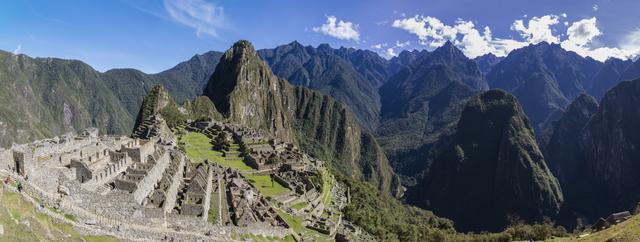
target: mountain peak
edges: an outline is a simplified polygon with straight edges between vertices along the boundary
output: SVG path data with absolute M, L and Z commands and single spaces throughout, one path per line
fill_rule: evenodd
M 332 48 L 329 44 L 325 43 L 318 45 L 318 48 L 316 49 L 321 50 L 332 50 Z
M 544 216 L 556 216 L 563 198 L 561 191 L 555 178 L 546 166 L 544 158 L 536 142 L 535 137 L 527 119 L 518 102 L 514 96 L 502 90 L 491 90 L 470 99 L 460 117 L 453 140 L 433 164 L 418 191 L 424 205 L 440 215 L 454 219 L 458 228 L 465 230 L 498 230 L 508 223 L 505 218 L 510 214 L 518 216 L 526 221 L 541 221 Z M 468 201 L 474 201 L 471 205 Z
M 445 59 L 449 61 L 452 61 L 456 59 L 468 59 L 464 53 L 457 48 L 451 41 L 447 41 L 444 45 L 435 49 L 431 54 L 431 55 L 436 56 L 438 56 Z
M 242 58 L 248 58 L 253 56 L 257 57 L 257 54 L 255 49 L 251 43 L 252 42 L 250 42 L 246 40 L 239 40 L 228 50 L 224 53 L 224 59 L 232 57 L 244 59 Z

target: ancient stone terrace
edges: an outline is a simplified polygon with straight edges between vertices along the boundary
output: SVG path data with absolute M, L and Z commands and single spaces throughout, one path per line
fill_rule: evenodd
M 149 139 L 156 138 L 162 143 L 167 145 L 171 144 L 175 144 L 175 138 L 171 130 L 164 119 L 159 115 L 154 115 L 149 118 L 141 122 L 136 128 L 133 132 L 132 137 L 142 139 Z
M 194 216 L 198 216 L 206 218 L 209 208 L 211 191 L 212 189 L 213 169 L 210 169 L 210 166 L 206 164 L 201 164 L 189 163 L 187 167 L 185 174 L 186 177 L 183 184 L 179 190 L 178 196 L 180 200 L 177 204 L 176 210 L 182 215 Z
M 308 157 L 302 153 L 292 144 L 280 142 L 276 139 L 270 139 L 267 144 L 252 145 L 240 144 L 246 147 L 244 157 L 245 163 L 249 166 L 257 170 L 263 171 L 268 170 L 272 170 L 284 164 L 285 164 L 300 170 L 305 168 L 305 161 L 308 161 Z
M 269 204 L 264 197 L 260 196 L 253 186 L 252 186 L 238 173 L 234 171 L 229 171 L 225 174 L 227 182 L 227 192 L 228 202 L 231 208 L 233 221 L 236 226 L 245 226 L 256 223 L 266 223 L 272 226 L 289 227 L 284 221 Z
M 127 191 L 132 193 L 136 202 L 142 204 L 161 178 L 165 170 L 169 164 L 170 158 L 164 147 L 158 147 L 154 152 L 146 158 L 142 158 L 144 162 L 135 162 L 127 168 L 127 170 L 116 179 L 114 184 L 115 188 Z
M 162 177 L 151 194 L 149 195 L 147 205 L 156 208 L 163 208 L 164 212 L 171 212 L 176 205 L 176 194 L 177 194 L 179 185 L 181 184 L 185 167 L 185 162 L 188 162 L 183 154 L 174 150 L 172 150 L 170 154 L 170 164 L 164 172 Z
M 273 173 L 272 176 L 275 181 L 290 189 L 300 195 L 303 195 L 316 187 L 311 181 L 310 176 L 318 176 L 318 174 L 311 172 L 304 172 L 292 169 L 292 167 L 288 165 L 284 165 L 279 168 L 277 172 Z

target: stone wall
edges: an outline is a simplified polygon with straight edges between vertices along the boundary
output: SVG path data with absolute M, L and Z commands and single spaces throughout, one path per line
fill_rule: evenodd
M 14 169 L 15 161 L 14 163 L 13 152 L 10 150 L 0 148 L 0 169 L 4 169 L 9 171 Z
M 178 171 L 172 178 L 171 184 L 167 191 L 167 192 L 164 204 L 164 210 L 166 213 L 170 213 L 176 205 L 178 189 L 181 183 L 182 179 L 182 175 L 184 171 L 185 162 L 186 160 L 184 156 L 179 152 L 175 152 L 176 158 L 180 160 L 178 167 L 179 167 Z
M 207 182 L 206 189 L 205 197 L 203 203 L 203 220 L 206 221 L 208 220 L 208 212 L 210 208 L 211 192 L 212 194 L 213 184 L 213 168 L 210 167 L 206 170 L 208 170 Z
M 152 154 L 155 150 L 155 144 L 157 139 L 146 140 L 134 139 L 127 143 L 122 145 L 121 151 L 127 153 L 130 158 L 135 162 L 145 163 L 147 156 Z
M 138 183 L 136 191 L 133 194 L 135 201 L 141 204 L 154 188 L 155 184 L 161 179 L 164 172 L 170 162 L 169 152 L 163 152 L 159 159 L 155 161 L 156 163 L 154 167 L 150 169 L 146 176 Z

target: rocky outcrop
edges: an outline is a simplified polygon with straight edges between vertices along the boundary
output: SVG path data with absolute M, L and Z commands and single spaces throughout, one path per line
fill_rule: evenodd
M 605 62 L 603 66 L 598 72 L 592 79 L 589 84 L 588 88 L 588 92 L 596 98 L 596 100 L 601 100 L 604 95 L 608 90 L 616 85 L 620 80 L 623 74 L 629 67 L 633 62 L 630 60 L 622 60 L 614 58 L 610 58 Z
M 550 168 L 559 181 L 567 198 L 568 198 L 574 189 L 570 188 L 574 185 L 578 185 L 579 176 L 583 175 L 584 163 L 584 151 L 581 143 L 585 126 L 599 106 L 593 97 L 586 95 L 581 95 L 568 106 L 561 119 L 554 124 L 553 131 L 549 141 L 545 146 L 545 156 Z
M 332 162 L 332 165 L 342 172 L 356 178 L 361 178 L 374 184 L 382 191 L 389 192 L 393 173 L 388 164 L 386 158 L 375 141 L 369 142 L 370 135 L 362 130 L 349 110 L 330 97 L 303 87 L 293 86 L 286 81 L 275 76 L 267 64 L 261 60 L 251 44 L 247 41 L 239 41 L 225 53 L 205 89 L 205 95 L 209 97 L 221 113 L 228 121 L 256 128 L 267 130 L 284 140 L 298 144 L 305 151 L 316 156 Z
M 483 74 L 484 75 L 488 74 L 494 66 L 504 59 L 504 57 L 498 57 L 491 53 L 489 53 L 475 58 L 474 61 L 477 63 L 480 70 Z
M 637 174 L 640 170 L 640 149 L 640 99 L 640 78 L 633 81 L 623 81 L 606 93 L 599 108 L 584 128 L 585 169 L 587 170 L 587 176 L 593 178 L 593 193 L 598 194 L 597 209 L 608 209 L 608 212 L 614 212 L 618 210 L 630 210 L 640 199 L 640 178 Z
M 428 174 L 418 185 L 408 192 L 408 199 L 415 204 L 434 211 L 437 215 L 453 219 L 456 223 L 456 228 L 464 230 L 500 230 L 506 225 L 509 217 L 515 217 L 530 221 L 541 221 L 544 216 L 554 217 L 559 211 L 563 198 L 557 179 L 552 175 L 536 142 L 531 125 L 514 96 L 499 90 L 491 90 L 472 98 L 465 107 L 457 125 L 457 130 L 448 147 L 437 158 Z

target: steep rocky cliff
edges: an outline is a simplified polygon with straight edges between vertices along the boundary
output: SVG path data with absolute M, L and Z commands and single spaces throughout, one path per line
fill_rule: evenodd
M 616 85 L 620 80 L 623 74 L 629 67 L 633 62 L 630 60 L 622 60 L 614 58 L 610 58 L 605 62 L 603 66 L 598 72 L 592 79 L 588 88 L 588 92 L 596 98 L 596 100 L 601 100 L 604 95 L 608 90 Z M 631 70 L 628 75 L 632 75 Z
M 584 134 L 585 165 L 587 170 L 587 176 L 592 178 L 594 183 L 593 192 L 598 195 L 598 208 L 606 208 L 611 212 L 624 209 L 631 209 L 640 199 L 640 177 L 638 173 L 640 169 L 640 133 L 640 78 L 633 81 L 623 81 L 606 93 L 598 109 L 586 126 Z
M 302 149 L 314 155 L 332 161 L 332 165 L 342 172 L 356 178 L 361 178 L 375 184 L 381 191 L 390 192 L 393 174 L 382 151 L 368 133 L 362 131 L 352 114 L 341 104 L 330 97 L 303 87 L 293 86 L 286 81 L 275 76 L 267 64 L 260 59 L 253 47 L 248 41 L 239 41 L 223 55 L 205 90 L 205 95 L 209 97 L 223 116 L 231 122 L 268 130 L 285 140 L 299 144 Z
M 585 151 L 583 143 L 584 131 L 585 126 L 589 121 L 598 108 L 598 104 L 593 97 L 586 95 L 581 95 L 570 104 L 560 119 L 553 124 L 552 132 L 548 140 L 544 146 L 545 157 L 552 172 L 558 179 L 562 189 L 565 200 L 561 212 L 560 219 L 560 223 L 570 228 L 574 227 L 579 219 L 584 223 L 589 223 L 598 217 L 598 213 L 593 211 L 600 206 L 593 200 L 601 194 L 594 193 L 594 185 L 588 174 L 585 159 Z
M 413 203 L 432 210 L 438 215 L 453 219 L 456 223 L 456 227 L 465 230 L 499 230 L 506 224 L 509 216 L 514 216 L 529 221 L 541 221 L 544 216 L 554 217 L 559 211 L 563 198 L 558 182 L 547 167 L 543 156 L 536 143 L 534 134 L 528 120 L 514 96 L 499 90 L 491 90 L 472 98 L 467 104 L 458 123 L 456 132 L 452 141 L 444 152 L 438 156 L 429 173 L 420 184 L 408 193 L 409 199 Z
M 584 151 L 581 144 L 584 128 L 587 123 L 598 108 L 598 104 L 593 97 L 586 95 L 581 95 L 568 106 L 561 119 L 554 124 L 553 132 L 549 141 L 545 146 L 545 156 L 550 168 L 558 179 L 564 190 L 573 190 L 568 187 L 575 185 L 576 178 L 584 167 Z

